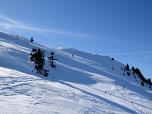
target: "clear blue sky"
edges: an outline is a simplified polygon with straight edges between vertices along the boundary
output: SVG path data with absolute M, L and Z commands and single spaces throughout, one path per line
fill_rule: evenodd
M 77 49 L 83 51 L 91 53 L 103 54 L 108 55 L 125 64 L 129 63 L 130 67 L 139 68 L 144 76 L 152 79 L 152 72 L 151 74 L 152 66 L 152 0 L 0 0 L 0 31 L 4 31 L 9 33 L 13 33 L 24 37 L 30 39 L 32 36 L 36 42 L 49 46 L 57 48 L 58 47 L 69 47 Z

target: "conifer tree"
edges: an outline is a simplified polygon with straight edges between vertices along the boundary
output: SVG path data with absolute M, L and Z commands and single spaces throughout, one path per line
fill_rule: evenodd
M 33 38 L 32 36 L 30 41 L 33 42 L 34 41 Z
M 150 87 L 149 88 L 151 87 L 152 83 L 150 78 L 148 78 L 148 83 Z
M 130 71 L 129 68 L 128 62 L 126 67 L 124 67 L 128 70 L 126 71 Z
M 58 60 L 54 58 L 54 54 L 56 54 L 52 51 L 53 52 L 49 54 L 51 54 L 51 57 L 48 57 L 48 59 L 50 63 L 50 65 L 52 68 L 56 68 L 56 65 L 53 64 L 55 63 L 54 60 Z
M 35 68 L 33 68 L 37 71 L 35 72 L 43 75 L 47 77 L 47 76 L 50 74 L 46 73 L 50 71 L 44 69 L 43 66 L 44 65 L 45 65 L 44 61 L 45 59 L 44 58 L 45 54 L 44 53 L 45 51 L 44 50 L 42 51 L 39 49 L 37 50 L 33 48 L 31 54 L 29 55 L 31 55 L 30 59 L 32 60 L 30 61 L 35 63 Z
M 142 80 L 141 85 L 144 86 L 144 82 Z

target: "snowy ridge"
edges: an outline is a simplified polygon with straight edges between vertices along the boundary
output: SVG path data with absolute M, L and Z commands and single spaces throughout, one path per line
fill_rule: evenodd
M 141 81 L 137 75 L 135 80 L 134 76 L 131 71 L 131 76 L 123 75 L 124 71 L 119 68 L 125 68 L 125 65 L 115 60 L 114 61 L 109 57 L 104 55 L 92 54 L 87 53 L 70 48 L 54 48 L 42 45 L 35 42 L 31 43 L 28 39 L 21 37 L 16 38 L 16 35 L 0 32 L 0 108 L 0 114 L 12 114 L 17 113 L 28 114 L 32 113 L 33 114 L 95 114 L 107 114 L 111 113 L 122 114 L 130 114 L 128 113 L 137 114 L 152 114 L 152 105 L 151 107 L 152 99 L 152 91 L 147 87 L 140 86 Z M 30 62 L 29 55 L 31 52 L 32 48 L 40 49 L 45 51 L 45 69 L 49 70 L 49 76 L 45 77 L 34 72 L 31 71 L 34 67 L 34 64 Z M 56 64 L 57 68 L 53 69 L 49 66 L 49 62 L 47 58 L 53 50 L 55 53 L 55 58 L 57 58 Z

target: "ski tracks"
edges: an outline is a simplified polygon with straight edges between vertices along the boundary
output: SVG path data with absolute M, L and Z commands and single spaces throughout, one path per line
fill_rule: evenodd
M 132 101 L 123 94 L 126 93 L 127 94 L 126 90 L 128 89 L 120 82 L 116 81 L 114 82 L 116 83 L 114 83 L 116 87 L 117 91 L 118 91 L 122 98 L 118 98 L 121 100 L 117 101 L 125 105 L 131 109 L 135 111 L 140 114 L 147 114 L 145 112 Z

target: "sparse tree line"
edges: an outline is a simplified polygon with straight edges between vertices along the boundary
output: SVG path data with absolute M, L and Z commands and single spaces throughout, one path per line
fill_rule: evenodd
M 149 89 L 150 87 L 152 90 L 152 83 L 150 78 L 146 79 L 142 74 L 140 70 L 137 68 L 135 69 L 133 66 L 131 70 L 132 70 L 132 76 L 133 74 L 135 79 L 136 79 L 136 75 L 138 75 L 138 77 L 142 80 L 141 85 L 143 86 L 147 85 L 145 86 L 149 85 Z M 129 77 L 131 74 L 131 72 L 128 64 L 124 67 L 126 68 L 120 68 L 120 69 L 125 71 Z M 125 76 L 125 73 L 122 74 Z M 114 60 L 114 58 L 111 59 Z M 114 70 L 114 68 L 111 69 Z M 136 81 L 140 82 L 137 80 L 136 80 Z
M 40 49 L 35 49 L 33 48 L 31 53 L 30 56 L 31 62 L 35 63 L 35 68 L 33 68 L 37 71 L 35 72 L 38 73 L 46 77 L 49 75 L 49 73 L 48 75 L 49 70 L 44 69 L 45 61 L 45 56 L 44 51 L 45 53 L 44 49 L 42 52 Z M 55 63 L 54 60 L 58 60 L 54 58 L 54 54 L 53 50 L 51 54 L 50 52 L 51 56 L 52 57 L 48 57 L 48 59 L 50 63 L 51 68 L 56 68 L 56 65 L 53 64 Z M 33 69 L 32 72 L 34 71 Z
M 138 76 L 142 81 L 141 84 L 143 86 L 145 86 L 146 83 L 146 87 L 148 84 L 150 89 L 151 88 L 152 89 L 151 85 L 152 86 L 151 78 L 150 80 L 150 78 L 146 79 L 142 74 L 140 70 L 137 68 L 135 69 L 136 68 L 132 67 L 131 71 L 132 69 L 132 73 L 134 76 L 135 79 L 137 74 Z M 127 72 L 127 74 L 129 77 L 131 72 L 129 66 L 128 64 L 124 67 L 126 68 L 119 68 Z M 125 73 L 122 74 L 125 76 Z M 137 80 L 136 79 L 136 81 L 137 81 Z M 139 81 L 138 80 L 138 82 L 139 82 Z

